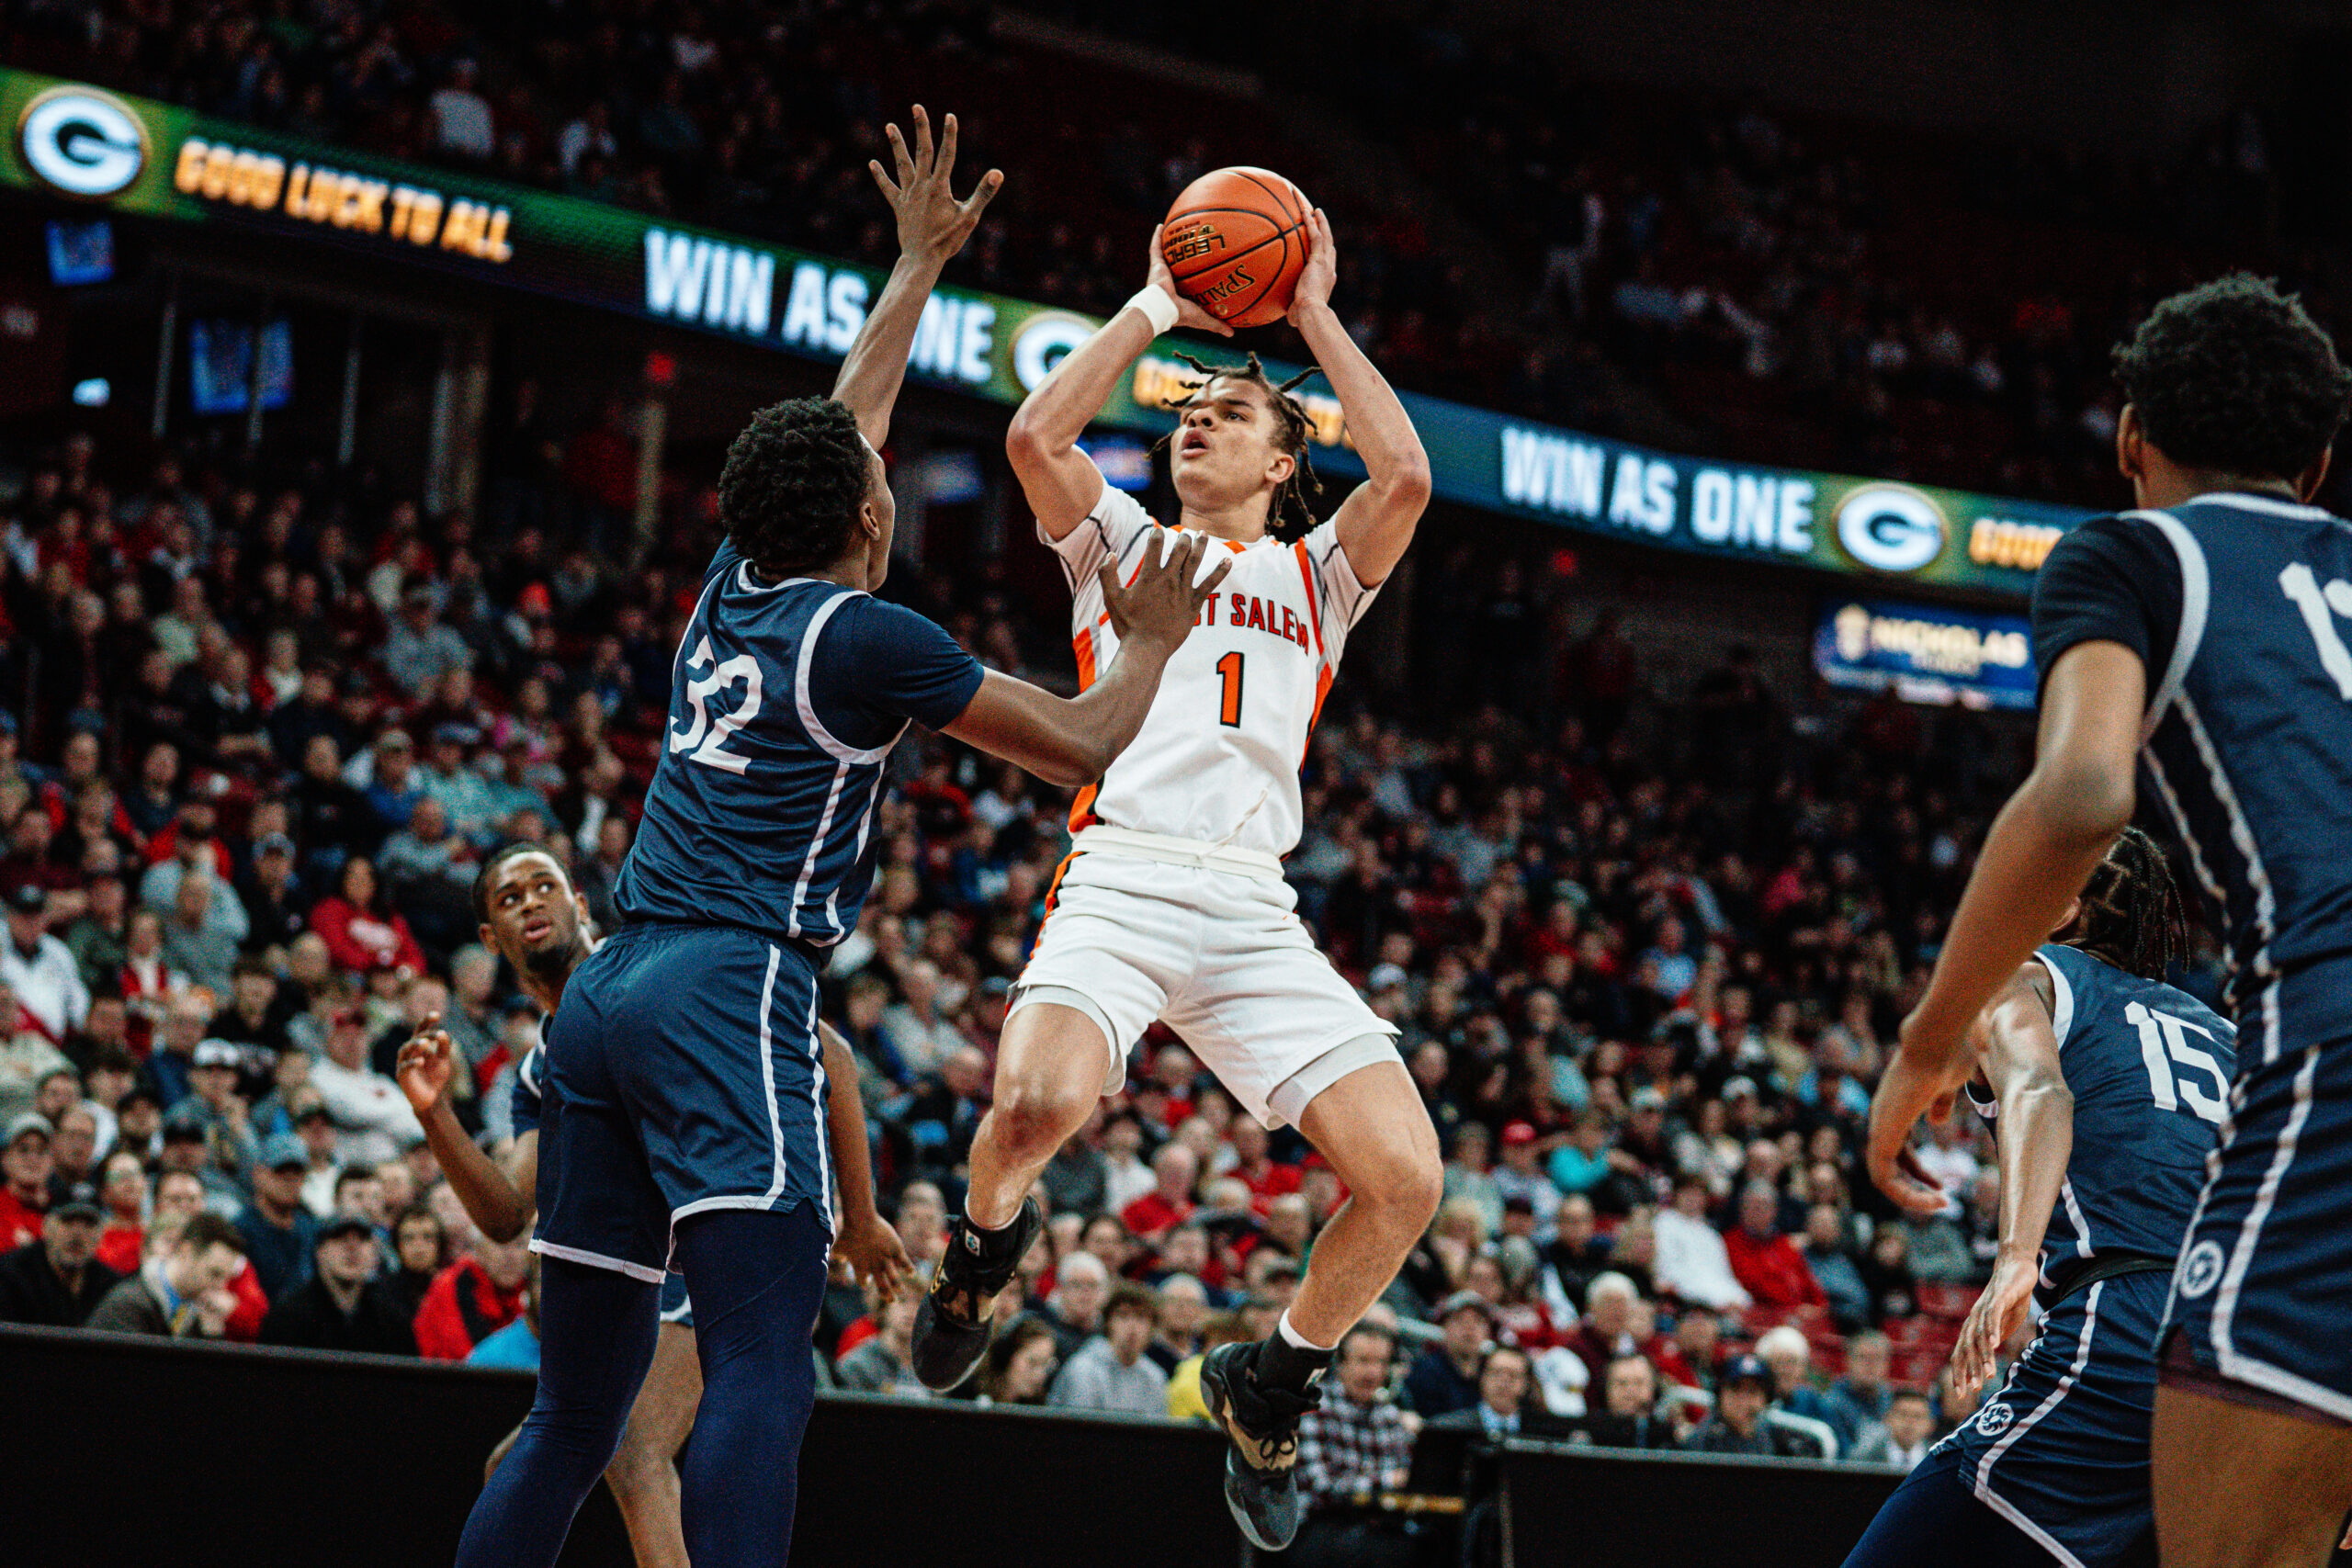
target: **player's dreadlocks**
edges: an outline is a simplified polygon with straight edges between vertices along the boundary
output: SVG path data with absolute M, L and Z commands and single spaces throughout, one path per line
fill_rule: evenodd
M 1303 405 L 1290 393 L 1317 373 L 1313 367 L 1277 385 L 1267 373 L 1254 351 L 1242 366 L 1214 366 L 1180 352 L 1176 356 L 1204 378 L 1188 384 L 1188 395 L 1165 405 L 1179 413 L 1193 406 L 1205 387 L 1221 378 L 1251 383 L 1264 389 L 1275 425 L 1275 446 L 1294 458 L 1294 473 L 1276 489 L 1269 509 L 1268 528 L 1272 536 L 1286 544 L 1303 536 L 1317 524 L 1309 501 L 1321 498 L 1322 489 L 1309 461 L 1312 424 Z
M 2094 871 L 2080 897 L 2080 913 L 2061 940 L 2142 977 L 2161 980 L 2170 964 L 2188 955 L 2186 908 L 2163 851 L 2146 832 L 2129 827 Z
M 786 572 L 828 565 L 844 553 L 869 480 L 869 460 L 854 413 L 835 399 L 804 398 L 786 400 L 756 412 L 729 447 L 718 485 L 718 513 L 729 538 L 743 557 L 764 570 Z
M 2112 351 L 2115 372 L 2154 446 L 2175 463 L 2220 475 L 2253 479 L 2293 479 L 2308 471 L 2328 449 L 2346 415 L 2352 380 L 2325 332 L 2306 312 L 2297 296 L 2280 294 L 2274 283 L 2240 272 L 2174 295 L 2157 305 L 2130 341 Z

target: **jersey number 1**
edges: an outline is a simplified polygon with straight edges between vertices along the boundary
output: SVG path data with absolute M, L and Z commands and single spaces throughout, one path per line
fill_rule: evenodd
M 2334 623 L 2337 615 L 2352 616 L 2352 584 L 2337 578 L 2322 586 L 2309 566 L 2298 560 L 2282 570 L 2278 580 L 2283 592 L 2296 606 L 2313 638 L 2324 668 L 2336 684 L 2342 699 L 2352 703 L 2352 655 Z
M 2225 1118 L 2226 1078 L 2218 1061 L 2210 1053 L 2188 1043 L 2187 1035 L 2192 1032 L 2211 1040 L 2211 1032 L 2177 1017 L 2152 1010 L 2136 1001 L 2126 1005 L 2125 1019 L 2136 1028 L 2155 1107 L 2168 1111 L 2186 1108 L 2199 1119 L 2218 1126 Z M 2175 1066 L 2194 1068 L 2211 1077 L 2214 1088 L 2211 1092 L 2189 1077 L 2176 1074 Z
M 1215 667 L 1221 678 L 1220 724 L 1237 728 L 1241 724 L 1241 708 L 1243 691 L 1243 654 L 1236 649 L 1218 659 Z
M 673 729 L 667 738 L 670 752 L 687 752 L 688 760 L 739 774 L 745 773 L 749 761 L 724 749 L 728 739 L 757 716 L 762 706 L 762 677 L 756 658 L 747 652 L 716 664 L 707 674 L 690 678 L 684 694 L 693 713 L 684 729 Z M 745 687 L 742 698 L 732 710 L 711 721 L 707 706 L 707 697 L 740 682 Z M 688 672 L 714 663 L 714 653 L 707 636 L 701 638 L 687 662 Z

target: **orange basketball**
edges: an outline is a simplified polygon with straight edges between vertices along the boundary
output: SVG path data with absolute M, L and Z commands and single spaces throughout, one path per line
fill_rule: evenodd
M 1280 320 L 1288 309 L 1310 247 L 1306 229 L 1309 204 L 1290 180 L 1262 168 L 1233 166 L 1204 174 L 1180 193 L 1164 221 L 1160 240 L 1162 254 L 1181 294 L 1235 328 L 1261 326 Z

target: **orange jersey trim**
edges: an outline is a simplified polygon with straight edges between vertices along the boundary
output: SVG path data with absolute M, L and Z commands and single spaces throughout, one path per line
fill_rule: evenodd
M 1326 662 L 1327 671 L 1318 689 L 1317 710 L 1319 715 L 1322 694 L 1328 689 L 1329 679 L 1328 669 L 1329 660 L 1320 626 L 1319 604 L 1309 555 L 1303 541 L 1294 546 L 1306 589 L 1317 656 Z

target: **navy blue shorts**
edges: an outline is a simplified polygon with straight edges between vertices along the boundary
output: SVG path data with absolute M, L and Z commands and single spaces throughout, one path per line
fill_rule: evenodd
M 1939 1444 L 1910 1473 L 1881 1510 L 1845 1562 L 1845 1568 L 2049 1568 L 2052 1562 L 2081 1562 L 2084 1568 L 2156 1568 L 2153 1529 L 2120 1557 L 2099 1559 L 2054 1558 L 2050 1549 L 1988 1506 L 1973 1492 L 1966 1472 L 1967 1461 L 1955 1446 Z
M 2337 1422 L 2352 1420 L 2352 1039 L 2298 1045 L 2291 1028 L 2298 976 L 2278 987 L 2240 1033 L 2240 1068 L 2219 1146 L 2174 1275 L 2165 1331 L 2178 1333 L 2172 1348 L 2202 1373 Z M 2346 965 L 2328 965 L 2332 983 L 2346 978 Z M 2284 989 L 2285 1027 L 2274 1022 Z
M 696 1213 L 723 1209 L 782 1211 L 809 1201 L 829 1230 L 831 1181 L 815 970 L 808 951 L 732 926 L 641 925 L 616 932 L 573 975 L 548 1032 L 538 1177 L 537 1251 L 660 1283 L 669 1262 L 673 1225 Z
M 1942 1440 L 1933 1452 L 1956 1460 L 1955 1478 L 1970 1495 L 2040 1545 L 2045 1557 L 2086 1568 L 2127 1562 L 2154 1537 L 2148 1446 L 2156 1378 L 2154 1352 L 2168 1283 L 2164 1273 L 2145 1272 L 2102 1280 L 2052 1307 L 2002 1385 L 1970 1420 Z

